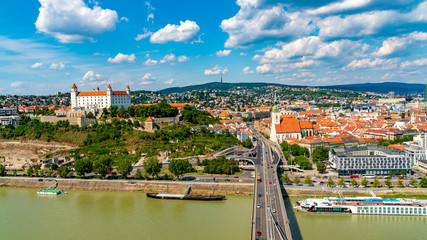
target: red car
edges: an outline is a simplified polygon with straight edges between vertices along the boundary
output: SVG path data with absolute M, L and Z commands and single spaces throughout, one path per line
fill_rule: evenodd
M 268 183 L 271 184 L 271 181 Z
M 257 232 L 257 236 L 261 236 L 261 231 L 259 229 Z

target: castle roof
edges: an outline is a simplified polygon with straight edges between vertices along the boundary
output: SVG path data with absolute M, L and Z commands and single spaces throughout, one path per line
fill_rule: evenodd
M 76 89 L 77 88 L 75 84 L 73 82 L 72 89 Z
M 146 122 L 153 122 L 153 119 L 149 116 L 146 120 Z
M 90 92 L 80 92 L 79 91 L 78 96 L 102 96 L 107 95 L 107 91 L 92 91 Z M 113 95 L 127 95 L 129 94 L 125 91 L 112 91 Z

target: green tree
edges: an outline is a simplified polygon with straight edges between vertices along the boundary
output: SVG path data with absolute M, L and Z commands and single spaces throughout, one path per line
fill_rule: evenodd
M 397 185 L 399 187 L 403 188 L 404 186 L 403 181 L 400 179 L 399 178 Z
M 106 178 L 105 177 L 108 173 L 112 171 L 112 162 L 111 158 L 107 155 L 102 155 L 94 161 L 93 166 L 94 171 L 96 174 L 100 174 L 102 178 Z
M 126 114 L 126 111 L 122 105 L 121 107 L 118 111 L 118 114 L 120 118 L 124 118 Z
M 85 177 L 85 174 L 88 173 L 92 172 L 93 168 L 92 160 L 91 162 L 88 158 L 84 158 L 82 159 L 78 159 L 75 161 L 74 168 L 77 174 L 82 177 Z
M 17 170 L 15 169 L 13 169 L 13 176 L 17 176 Z
M 121 159 L 118 161 L 117 170 L 125 179 L 130 174 L 133 168 L 132 165 L 132 161 L 129 159 Z
M 56 171 L 58 168 L 59 167 L 58 164 L 54 163 L 53 162 L 50 168 L 52 171 Z
M 384 182 L 388 188 L 391 188 L 392 187 L 392 183 L 391 178 L 387 178 Z
M 423 177 L 420 182 L 420 187 L 424 187 L 423 188 L 427 187 L 427 178 L 425 177 Z
M 377 177 L 376 176 L 373 182 L 373 187 L 377 187 L 375 188 L 380 187 L 381 187 L 381 185 Z
M 328 187 L 334 187 L 335 185 L 335 183 L 331 177 L 329 178 L 327 183 Z
M 296 175 L 293 181 L 297 186 L 300 182 L 301 181 L 299 177 L 297 176 Z
M 86 115 L 86 118 L 90 119 L 94 119 L 95 117 L 93 113 L 92 112 L 88 112 Z
M 338 186 L 343 187 L 345 187 L 345 181 L 343 177 L 341 177 L 338 183 Z
M 415 187 L 417 185 L 417 181 L 413 178 L 415 177 L 411 177 L 409 183 L 410 185 Z
M 193 170 L 192 166 L 188 160 L 180 159 L 174 159 L 169 162 L 169 171 L 173 173 L 175 176 L 179 178 L 181 176 L 186 173 L 193 171 Z
M 149 175 L 154 176 L 158 176 L 158 175 L 161 171 L 162 166 L 158 159 L 154 157 L 151 157 L 144 161 L 143 166 L 145 170 Z
M 308 176 L 307 176 L 304 182 L 304 184 L 311 185 L 313 185 L 313 183 L 310 177 Z
M 32 166 L 31 166 L 27 169 L 26 174 L 27 176 L 31 177 L 33 175 L 34 171 Z
M 249 138 L 247 139 L 243 142 L 242 141 L 242 146 L 246 148 L 252 148 L 253 145 L 251 140 Z
M 62 166 L 60 167 L 59 167 L 57 171 L 58 175 L 62 178 L 66 177 L 70 171 L 67 167 L 63 166 Z
M 358 184 L 356 180 L 355 179 L 351 179 L 351 182 L 350 183 L 352 187 L 358 187 Z
M 313 156 L 313 161 L 317 162 L 318 161 L 323 161 L 327 159 L 328 159 L 329 155 L 329 148 L 325 147 L 323 147 L 319 146 L 314 149 L 312 154 Z
M 1 165 L 0 166 L 0 176 L 5 176 L 6 174 L 6 170 L 5 166 Z
M 366 188 L 368 186 L 369 182 L 366 178 L 364 178 L 361 183 L 361 185 L 365 187 Z
M 134 178 L 139 180 L 143 179 L 142 171 L 139 169 L 137 169 Z
M 406 171 L 402 170 L 400 171 L 400 175 L 405 176 L 406 176 L 407 172 L 406 174 Z
M 315 165 L 317 165 L 317 169 L 319 173 L 325 173 L 326 171 L 326 165 L 324 163 L 320 162 L 319 162 Z
M 286 174 L 285 174 L 281 177 L 281 181 L 286 184 L 288 184 L 290 181 L 290 179 L 288 175 Z

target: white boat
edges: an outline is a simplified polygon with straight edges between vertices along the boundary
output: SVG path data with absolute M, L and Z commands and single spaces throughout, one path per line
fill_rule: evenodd
M 427 200 L 409 199 L 402 199 L 386 198 L 376 197 L 373 193 L 373 197 L 342 197 L 308 198 L 301 201 L 297 201 L 295 208 L 295 210 L 312 213 L 326 213 L 349 214 L 380 215 L 402 215 L 423 216 L 427 216 Z

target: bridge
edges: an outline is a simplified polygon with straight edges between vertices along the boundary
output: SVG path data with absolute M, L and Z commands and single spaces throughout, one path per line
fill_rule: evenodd
M 281 190 L 277 170 L 281 157 L 281 151 L 275 145 L 270 143 L 260 135 L 256 134 L 257 138 L 257 144 L 256 148 L 257 152 L 257 158 L 253 161 L 255 167 L 257 182 L 255 182 L 254 195 L 253 215 L 252 218 L 251 239 L 286 240 L 291 240 L 292 236 L 288 219 Z

